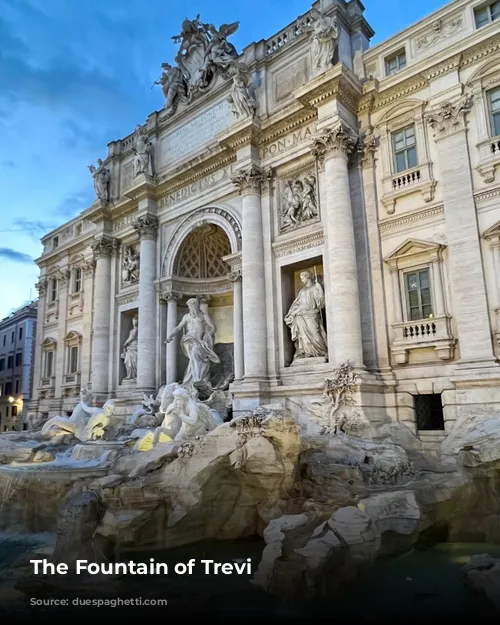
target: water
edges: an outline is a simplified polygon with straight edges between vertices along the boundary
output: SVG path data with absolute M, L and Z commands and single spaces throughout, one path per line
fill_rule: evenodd
M 220 562 L 243 561 L 251 557 L 252 571 L 256 570 L 264 545 L 261 539 L 218 542 L 211 541 L 164 551 L 150 551 L 121 554 L 120 560 L 149 563 L 151 557 L 157 562 L 166 562 L 169 567 L 169 575 L 128 576 L 122 579 L 109 578 L 105 584 L 96 580 L 93 586 L 75 594 L 89 598 L 103 597 L 162 598 L 168 600 L 168 615 L 202 612 L 222 619 L 280 617 L 285 622 L 295 617 L 313 619 L 334 616 L 336 621 L 381 622 L 425 621 L 451 616 L 460 621 L 483 622 L 487 619 L 498 621 L 486 597 L 469 593 L 461 583 L 461 567 L 473 554 L 486 553 L 500 558 L 500 546 L 480 544 L 460 543 L 441 544 L 426 550 L 415 549 L 398 557 L 379 560 L 372 569 L 367 570 L 355 580 L 346 585 L 334 596 L 316 600 L 310 603 L 284 606 L 282 602 L 251 585 L 249 575 L 205 575 L 201 559 L 211 559 Z M 11 569 L 12 563 L 23 554 L 32 553 L 49 543 L 46 536 L 10 537 L 0 534 L 0 607 L 13 607 L 27 609 L 26 600 L 13 590 L 16 571 Z M 176 575 L 171 572 L 176 562 L 188 562 L 192 557 L 198 562 L 192 575 Z M 89 608 L 79 606 L 72 608 L 70 615 L 80 614 Z M 29 614 L 35 617 L 45 608 L 37 608 Z M 65 596 L 58 592 L 48 593 L 48 597 Z M 139 617 L 146 607 L 137 607 Z M 110 610 L 110 615 L 117 615 L 116 610 Z M 100 609 L 100 615 L 108 614 Z M 150 606 L 146 611 L 152 615 Z

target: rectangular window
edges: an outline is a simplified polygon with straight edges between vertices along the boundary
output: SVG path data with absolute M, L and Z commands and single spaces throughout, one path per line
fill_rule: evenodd
M 415 126 L 411 125 L 400 130 L 392 134 L 392 141 L 395 172 L 399 173 L 418 166 L 416 146 Z
M 81 291 L 82 283 L 82 269 L 78 268 L 74 270 L 73 279 L 73 293 L 77 293 Z
M 3 396 L 3 384 L 0 384 L 0 396 Z
M 56 237 L 54 237 L 52 242 L 53 244 L 53 249 L 56 249 L 59 245 L 59 239 L 57 235 Z
M 6 359 L 2 358 L 0 360 L 0 371 L 3 371 L 5 368 L 5 360 Z
M 3 338 L 3 346 L 6 346 L 6 335 L 4 335 Z
M 19 329 L 18 335 L 18 339 L 21 340 L 22 340 L 23 336 L 23 329 L 21 326 Z
M 13 405 L 11 411 L 11 416 L 13 417 L 17 417 L 18 415 L 18 407 L 15 405 Z
M 7 369 L 12 369 L 14 361 L 13 356 L 8 356 L 7 363 Z
M 52 376 L 53 374 L 53 368 L 54 352 L 52 351 L 47 351 L 45 354 L 45 375 L 44 377 L 48 378 Z
M 414 396 L 414 406 L 417 425 L 417 429 L 420 431 L 426 431 L 444 430 L 445 428 L 444 417 L 441 394 L 424 394 Z
M 11 336 L 11 343 L 14 343 L 15 339 L 15 333 L 16 332 L 12 331 Z
M 495 137 L 500 135 L 500 88 L 497 88 L 488 92 L 488 102 L 490 114 L 491 131 Z
M 57 280 L 53 278 L 50 282 L 50 302 L 52 303 L 56 301 L 57 299 Z
M 474 10 L 475 18 L 476 28 L 480 28 L 493 22 L 499 19 L 500 15 L 500 0 L 481 7 Z
M 20 390 L 20 380 L 18 379 L 16 379 L 15 384 L 15 393 L 16 395 L 19 394 Z
M 7 395 L 11 395 L 12 393 L 12 382 L 7 382 L 5 385 L 5 394 Z
M 389 76 L 394 74 L 400 71 L 406 67 L 406 53 L 404 49 L 386 58 L 385 62 L 386 66 L 386 75 Z
M 79 346 L 71 346 L 69 349 L 69 366 L 68 373 L 78 373 L 79 357 Z
M 405 274 L 405 284 L 407 304 L 408 321 L 415 321 L 432 318 L 433 314 L 431 298 L 430 280 L 429 269 L 422 269 L 422 270 L 411 272 Z
M 18 352 L 15 357 L 15 366 L 17 367 L 22 366 L 22 352 Z

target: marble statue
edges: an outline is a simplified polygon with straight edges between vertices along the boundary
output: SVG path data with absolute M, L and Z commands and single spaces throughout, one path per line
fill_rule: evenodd
M 139 278 L 139 255 L 138 251 L 131 247 L 127 247 L 124 252 L 122 263 L 122 281 L 123 285 L 131 285 L 137 283 Z
M 180 68 L 171 66 L 169 63 L 162 63 L 162 74 L 159 80 L 154 83 L 155 84 L 161 85 L 165 99 L 164 110 L 168 116 L 174 115 L 177 109 L 178 102 L 186 96 L 186 83 Z
M 93 395 L 88 389 L 83 389 L 80 394 L 80 401 L 73 411 L 70 417 L 55 416 L 47 421 L 42 428 L 42 434 L 49 434 L 55 436 L 70 434 L 82 442 L 100 439 L 104 436 L 106 427 L 110 424 L 115 407 L 114 400 L 108 400 L 102 408 L 98 408 L 90 406 L 93 400 Z
M 252 117 L 255 115 L 257 104 L 256 100 L 252 92 L 247 75 L 243 71 L 237 70 L 237 71 L 233 78 L 231 93 L 228 99 L 231 112 L 238 118 L 241 117 Z
M 286 181 L 284 191 L 282 214 L 282 228 L 292 228 L 305 223 L 318 217 L 318 206 L 316 184 L 316 177 L 311 174 L 298 179 Z
M 203 436 L 214 429 L 223 422 L 215 410 L 211 410 L 206 404 L 193 399 L 186 389 L 182 387 L 178 387 L 173 392 L 173 400 L 166 410 L 165 417 L 160 427 L 155 430 L 153 441 L 153 445 L 158 443 L 162 434 L 176 441 L 185 441 L 199 436 Z
M 93 177 L 95 191 L 97 196 L 102 202 L 107 203 L 110 201 L 110 189 L 111 173 L 109 169 L 105 167 L 102 159 L 97 159 L 97 168 L 93 165 L 88 166 L 89 170 Z
M 301 359 L 320 357 L 326 357 L 328 353 L 326 332 L 323 325 L 322 312 L 325 306 L 323 289 L 317 280 L 313 278 L 309 271 L 303 271 L 300 275 L 301 281 L 304 285 L 291 306 L 285 318 L 285 323 L 290 327 L 292 340 L 295 344 L 295 351 L 294 362 Z
M 146 128 L 138 125 L 136 129 L 136 133 L 135 144 L 133 148 L 134 154 L 134 177 L 143 174 L 149 176 L 153 176 L 153 145 L 151 141 L 149 141 L 148 134 Z
M 192 385 L 199 383 L 210 385 L 210 369 L 211 363 L 220 363 L 219 356 L 213 351 L 215 327 L 208 313 L 201 310 L 199 299 L 192 298 L 187 301 L 189 311 L 166 339 L 166 343 L 170 343 L 174 336 L 183 330 L 183 335 L 180 343 L 181 349 L 189 361 L 183 380 L 183 386 Z
M 135 315 L 132 320 L 133 326 L 126 341 L 124 342 L 121 357 L 123 359 L 127 374 L 124 380 L 135 380 L 137 377 L 137 367 L 138 345 L 138 319 Z
M 309 25 L 304 27 L 304 31 L 312 31 L 312 45 L 311 49 L 313 65 L 313 69 L 316 73 L 324 71 L 332 66 L 339 35 L 339 31 L 336 19 L 325 15 L 318 10 L 313 8 L 310 13 L 312 21 Z

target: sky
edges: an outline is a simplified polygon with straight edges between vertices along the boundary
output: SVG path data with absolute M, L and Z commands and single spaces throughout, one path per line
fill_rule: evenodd
M 37 296 L 35 286 L 39 271 L 34 261 L 41 253 L 40 237 L 76 216 L 94 201 L 92 180 L 87 166 L 106 156 L 109 142 L 126 136 L 152 112 L 162 108 L 164 101 L 160 87 L 150 88 L 160 75 L 161 62 L 173 62 L 177 48 L 170 38 L 179 33 L 182 20 L 200 14 L 202 21 L 212 23 L 217 27 L 224 23 L 240 22 L 239 30 L 230 38 L 239 51 L 249 43 L 270 37 L 309 9 L 311 0 L 240 0 L 233 2 L 214 0 L 191 0 L 184 2 L 168 0 L 0 0 L 0 274 L 1 278 L 0 319 Z M 415 3 L 398 0 L 364 0 L 366 18 L 376 32 L 371 45 L 381 42 L 447 3 L 442 0 L 421 0 Z

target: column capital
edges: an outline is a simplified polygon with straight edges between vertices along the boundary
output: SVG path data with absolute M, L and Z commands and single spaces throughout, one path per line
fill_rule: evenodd
M 86 260 L 81 266 L 84 276 L 91 276 L 93 273 L 96 265 L 96 261 L 95 258 L 89 258 L 91 259 Z
M 174 302 L 178 302 L 182 297 L 182 294 L 171 290 L 167 290 L 160 293 L 160 301 L 164 303 Z
M 46 277 L 44 277 L 39 279 L 35 286 L 39 294 L 39 296 L 43 296 L 45 293 L 48 285 L 48 281 Z
M 71 274 L 69 269 L 58 269 L 54 276 L 58 281 L 61 285 L 66 285 L 70 278 Z
M 331 157 L 342 156 L 347 159 L 358 144 L 359 138 L 344 122 L 340 122 L 332 127 L 323 129 L 321 133 L 314 138 L 311 150 L 312 154 L 321 162 Z
M 116 239 L 105 236 L 96 237 L 91 245 L 91 249 L 93 250 L 94 258 L 96 260 L 103 258 L 107 259 L 111 258 L 113 252 L 116 248 Z
M 242 280 L 242 273 L 240 269 L 236 270 L 234 270 L 227 274 L 227 277 L 233 284 Z
M 465 94 L 457 100 L 448 100 L 440 104 L 438 108 L 430 111 L 426 114 L 427 121 L 434 131 L 434 139 L 437 141 L 444 139 L 459 131 L 465 130 L 465 121 L 467 113 L 471 110 L 473 103 L 473 96 L 469 94 Z
M 360 156 L 361 165 L 368 167 L 373 167 L 375 163 L 375 154 L 377 150 L 378 146 L 378 139 L 371 130 L 368 130 L 360 136 L 358 147 L 358 152 Z
M 254 166 L 251 166 L 246 169 L 241 170 L 231 177 L 232 183 L 238 188 L 240 195 L 247 195 L 251 194 L 256 195 L 260 195 L 263 188 L 272 175 L 270 171 L 265 172 Z
M 158 227 L 158 217 L 148 214 L 138 217 L 135 221 L 133 227 L 138 233 L 141 239 L 155 240 L 156 238 Z

